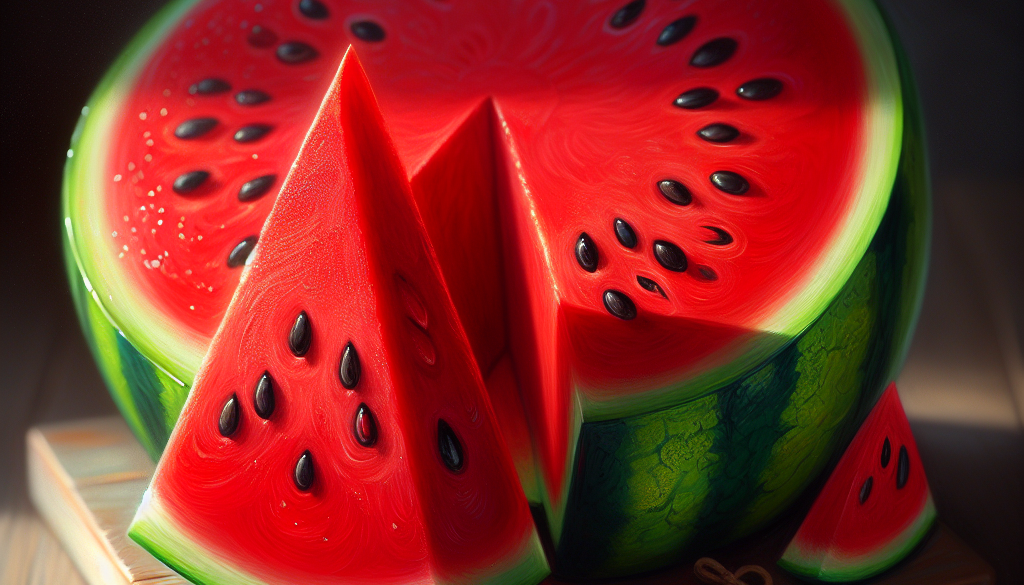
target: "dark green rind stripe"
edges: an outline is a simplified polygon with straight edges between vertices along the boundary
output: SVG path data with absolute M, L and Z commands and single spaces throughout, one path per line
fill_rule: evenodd
M 152 459 L 158 461 L 189 390 L 167 375 L 133 347 L 109 321 L 84 284 L 80 275 L 72 274 L 70 280 L 72 297 L 78 313 L 80 325 L 100 371 L 117 406 L 132 430 Z
M 761 478 L 781 442 L 786 448 L 782 460 L 773 462 L 782 471 L 786 465 L 799 468 L 799 477 L 808 483 L 824 465 L 852 413 L 859 386 L 856 374 L 848 383 L 853 389 L 816 396 L 814 392 L 830 381 L 857 373 L 861 363 L 842 360 L 852 350 L 866 346 L 872 325 L 869 290 L 876 262 L 867 255 L 840 297 L 811 329 L 750 375 L 707 396 L 673 408 L 619 420 L 584 424 L 579 437 L 577 467 L 567 508 L 565 526 L 555 564 L 557 573 L 582 577 L 625 575 L 669 564 L 685 551 L 709 548 L 729 538 L 751 513 L 757 520 L 744 522 L 751 530 L 776 515 L 805 486 L 788 483 L 770 493 L 777 499 L 750 511 L 750 503 L 766 493 Z M 790 429 L 780 423 L 789 409 L 796 421 Z M 800 431 L 811 440 L 793 440 L 792 430 Z
M 905 216 L 897 224 L 903 226 L 904 230 L 900 235 L 906 244 L 901 247 L 893 247 L 903 255 L 897 263 L 904 266 L 902 273 L 900 306 L 912 309 L 899 311 L 895 330 L 913 332 L 916 326 L 924 293 L 930 257 L 932 218 L 930 177 L 926 144 L 926 132 L 915 79 L 907 56 L 892 25 L 884 11 L 879 10 L 890 32 L 901 78 L 901 88 L 904 98 L 904 126 L 900 164 L 901 172 L 897 174 L 895 191 L 907 200 Z M 884 378 L 895 380 L 903 364 L 910 344 L 908 340 L 890 345 L 891 367 Z
M 153 364 L 143 356 L 120 334 L 116 338 L 118 352 L 120 356 L 121 370 L 143 423 L 156 449 L 150 456 L 158 459 L 170 435 L 174 422 L 170 427 L 166 424 L 169 418 L 175 418 L 180 411 L 180 407 L 174 411 L 173 415 L 158 401 L 151 399 L 155 397 L 162 397 L 165 393 L 164 385 L 160 383 L 160 372 L 154 369 Z
M 920 307 L 931 222 L 925 156 L 915 92 L 900 58 L 907 115 L 899 169 L 890 204 L 869 249 L 841 293 L 815 323 L 772 358 L 744 378 L 713 393 L 675 407 L 618 420 L 583 423 L 577 445 L 577 459 L 555 562 L 556 573 L 580 577 L 607 577 L 630 574 L 670 564 L 682 554 L 698 552 L 760 529 L 787 508 L 816 477 L 833 463 L 883 389 L 900 369 Z

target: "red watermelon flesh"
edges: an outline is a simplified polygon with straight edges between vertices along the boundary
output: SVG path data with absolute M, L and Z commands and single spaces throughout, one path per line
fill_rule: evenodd
M 739 376 L 807 327 L 839 290 L 859 260 L 887 204 L 899 152 L 900 96 L 895 72 L 875 68 L 891 56 L 885 31 L 861 31 L 857 3 L 767 2 L 756 7 L 711 0 L 681 6 L 669 2 L 593 3 L 442 2 L 324 3 L 325 18 L 304 13 L 300 2 L 264 1 L 255 5 L 205 0 L 174 5 L 170 24 L 110 110 L 130 114 L 109 122 L 97 185 L 90 184 L 81 205 L 106 211 L 73 228 L 103 277 L 90 283 L 121 333 L 159 368 L 188 384 L 237 285 L 244 256 L 262 224 L 339 60 L 350 42 L 358 48 L 416 195 L 449 292 L 484 377 L 511 363 L 534 444 L 538 468 L 556 535 L 579 423 L 641 413 L 684 400 Z M 767 79 L 773 90 L 754 100 L 739 89 Z M 885 59 L 861 58 L 881 34 Z M 693 91 L 715 97 L 694 108 Z M 593 267 L 576 254 L 582 240 Z
M 891 383 L 850 444 L 778 564 L 797 575 L 823 581 L 844 582 L 860 580 L 876 575 L 903 559 L 924 537 L 934 522 L 936 514 L 931 494 L 915 442 L 895 385 Z
M 406 179 L 355 54 L 349 51 L 274 206 L 251 265 L 227 311 L 129 534 L 171 567 L 197 583 L 481 583 L 494 578 L 504 583 L 537 583 L 547 570 L 532 519 L 467 341 L 445 291 Z

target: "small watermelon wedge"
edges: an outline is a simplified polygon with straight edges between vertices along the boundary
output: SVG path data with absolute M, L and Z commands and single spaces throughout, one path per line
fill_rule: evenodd
M 268 220 L 250 266 L 227 311 L 129 533 L 141 545 L 193 582 L 201 584 L 466 583 L 536 584 L 549 571 L 532 518 L 471 352 L 446 292 L 415 207 L 409 185 L 354 52 L 345 57 Z
M 869 578 L 889 568 L 904 558 L 926 535 L 936 519 L 936 510 L 915 442 L 895 385 L 890 384 L 843 455 L 779 562 L 780 566 L 801 577 L 828 582 L 848 582 Z

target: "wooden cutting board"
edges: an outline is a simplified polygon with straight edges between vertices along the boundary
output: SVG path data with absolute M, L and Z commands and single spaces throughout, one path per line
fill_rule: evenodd
M 128 538 L 126 532 L 155 467 L 120 417 L 105 417 L 37 427 L 30 430 L 27 437 L 29 488 L 35 506 L 60 540 L 87 582 L 93 585 L 184 585 L 188 583 Z M 995 582 L 991 567 L 941 522 L 922 546 L 900 565 L 869 583 L 892 585 L 989 585 Z M 797 526 L 793 520 L 710 555 L 732 572 L 742 565 L 758 564 L 770 573 L 776 585 L 800 583 L 776 567 L 775 563 Z M 681 560 L 680 564 L 661 571 L 620 582 L 642 585 L 685 585 L 702 583 L 693 574 L 693 559 Z M 758 577 L 748 574 L 743 581 L 749 585 L 762 585 Z M 560 585 L 565 582 L 550 578 L 544 585 Z

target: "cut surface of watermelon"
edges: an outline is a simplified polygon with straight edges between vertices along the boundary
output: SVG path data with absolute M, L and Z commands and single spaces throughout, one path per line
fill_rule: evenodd
M 850 444 L 779 562 L 781 566 L 802 577 L 831 582 L 856 581 L 874 576 L 902 560 L 924 537 L 935 521 L 936 512 L 929 487 L 911 430 L 895 387 L 893 383 L 887 389 Z
M 227 312 L 130 531 L 131 537 L 195 583 L 537 583 L 548 571 L 531 515 L 466 339 L 445 290 L 414 205 L 411 190 L 354 53 L 349 52 L 272 210 L 253 261 Z
M 890 37 L 874 6 L 865 2 L 757 2 L 755 6 L 708 0 L 682 6 L 668 2 L 572 3 L 322 2 L 323 12 L 307 13 L 300 2 L 177 1 L 153 21 L 107 75 L 75 134 L 64 191 L 69 267 L 84 325 L 119 407 L 152 454 L 159 454 L 244 268 L 244 264 L 347 45 L 358 49 L 420 209 L 433 253 L 531 500 L 544 505 L 563 564 L 603 576 L 669 563 L 678 550 L 749 532 L 782 510 L 815 475 L 845 438 L 860 401 L 876 394 L 901 355 L 918 304 L 927 224 L 919 145 L 904 126 L 905 95 Z M 888 334 L 880 359 L 865 349 Z

